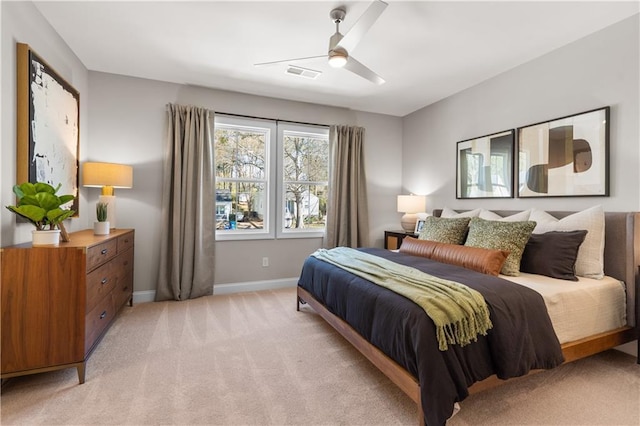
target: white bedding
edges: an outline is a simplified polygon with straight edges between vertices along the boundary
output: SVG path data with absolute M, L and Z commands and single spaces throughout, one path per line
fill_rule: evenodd
M 500 277 L 530 288 L 536 291 L 542 295 L 558 338 L 561 344 L 577 340 L 589 336 L 621 327 L 626 325 L 626 302 L 625 291 L 623 283 L 611 277 L 606 276 L 601 280 L 579 277 L 579 281 L 567 281 L 534 274 L 521 273 L 518 277 L 500 275 Z

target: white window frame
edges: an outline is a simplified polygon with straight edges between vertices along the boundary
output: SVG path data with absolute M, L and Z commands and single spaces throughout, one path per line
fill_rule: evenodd
M 285 200 L 286 193 L 284 182 L 284 136 L 285 132 L 289 132 L 296 133 L 313 137 L 328 138 L 329 134 L 329 128 L 322 126 L 296 124 L 292 123 L 278 122 L 277 150 L 277 199 L 276 234 L 278 238 L 323 238 L 327 229 L 322 230 L 310 229 L 297 229 L 285 228 L 284 218 Z
M 214 137 L 212 141 L 215 144 L 215 129 L 222 127 L 262 131 L 266 131 L 265 174 L 266 183 L 265 188 L 265 201 L 266 205 L 265 212 L 267 216 L 263 222 L 263 229 L 249 230 L 227 230 L 221 231 L 215 230 L 215 241 L 238 240 L 275 239 L 275 226 L 273 226 L 273 218 L 276 217 L 276 209 L 273 201 L 276 190 L 276 174 L 274 168 L 274 161 L 276 153 L 277 138 L 277 127 L 275 122 L 271 120 L 235 117 L 222 115 L 216 115 L 214 122 Z M 216 177 L 216 185 L 221 180 Z M 216 196 L 215 192 L 212 196 Z
M 285 198 L 284 171 L 284 132 L 293 132 L 314 137 L 328 138 L 329 128 L 324 126 L 316 125 L 308 125 L 280 122 L 266 119 L 238 117 L 221 114 L 216 114 L 214 122 L 214 138 L 212 142 L 215 143 L 215 130 L 221 128 L 235 128 L 256 131 L 266 131 L 265 188 L 266 217 L 263 223 L 263 229 L 249 230 L 215 230 L 215 241 L 227 241 L 273 239 L 308 238 L 320 238 L 324 237 L 326 230 L 306 229 L 286 229 L 284 221 Z M 221 180 L 216 177 L 216 184 Z M 211 196 L 216 197 L 215 193 Z

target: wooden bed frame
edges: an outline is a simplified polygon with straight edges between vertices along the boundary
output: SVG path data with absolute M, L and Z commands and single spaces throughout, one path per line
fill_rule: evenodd
M 627 284 L 627 326 L 561 345 L 566 363 L 587 357 L 637 339 L 640 334 L 637 324 L 639 302 L 640 274 L 640 212 L 605 212 L 605 274 L 623 281 Z M 420 394 L 420 385 L 417 379 L 384 353 L 366 340 L 346 322 L 333 314 L 304 289 L 297 286 L 297 310 L 300 311 L 300 303 L 306 303 L 314 310 L 417 404 L 418 425 L 424 426 L 424 419 Z M 470 387 L 469 392 L 474 393 L 508 382 L 493 376 Z M 548 212 L 559 219 L 575 212 Z M 498 215 L 507 216 L 518 211 L 495 211 Z M 640 365 L 640 339 L 638 345 L 638 362 Z M 439 216 L 442 210 L 434 210 L 434 215 Z

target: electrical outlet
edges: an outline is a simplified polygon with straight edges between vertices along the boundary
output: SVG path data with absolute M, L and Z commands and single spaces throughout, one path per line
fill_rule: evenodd
M 269 258 L 267 257 L 263 257 L 262 260 L 262 266 L 264 267 L 268 267 L 269 265 Z

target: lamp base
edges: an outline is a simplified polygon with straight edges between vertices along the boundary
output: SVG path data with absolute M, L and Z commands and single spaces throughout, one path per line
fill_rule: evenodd
M 416 223 L 418 219 L 418 215 L 415 213 L 407 213 L 402 216 L 401 221 L 401 225 L 403 229 L 406 233 L 412 233 L 414 232 Z

